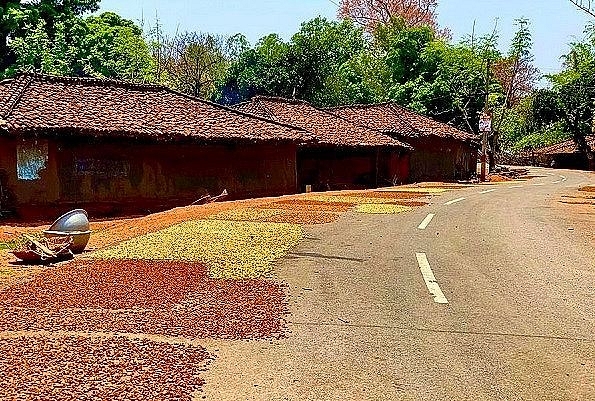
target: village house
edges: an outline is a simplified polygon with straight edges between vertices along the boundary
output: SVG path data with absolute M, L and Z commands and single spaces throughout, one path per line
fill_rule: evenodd
M 180 94 L 163 87 L 85 78 L 67 78 L 33 74 L 24 74 L 0 84 L 0 210 L 4 216 L 11 211 L 24 218 L 50 217 L 70 208 L 83 207 L 96 215 L 146 212 L 188 204 L 207 193 L 214 195 L 227 188 L 232 199 L 296 193 L 298 189 L 296 178 L 296 147 L 314 139 L 305 130 Z
M 409 154 L 411 147 L 374 129 L 350 121 L 327 111 L 316 108 L 304 101 L 273 97 L 257 96 L 247 102 L 236 105 L 236 109 L 279 122 L 299 127 L 311 133 L 317 141 L 311 143 L 305 143 L 298 147 L 297 160 L 298 179 L 299 187 L 303 191 L 306 185 L 312 185 L 314 190 L 344 189 L 351 188 L 368 188 L 391 185 L 408 181 L 409 171 Z
M 524 153 L 524 163 L 549 167 L 570 169 L 595 170 L 595 160 L 592 158 L 593 152 L 590 159 L 586 153 L 580 151 L 574 140 L 571 139 L 566 141 L 556 144 Z M 595 151 L 595 136 L 588 136 L 586 139 L 591 149 Z
M 476 171 L 478 152 L 478 142 L 474 135 L 462 131 L 451 126 L 413 112 L 392 102 L 378 104 L 366 105 L 355 105 L 329 108 L 328 111 L 351 121 L 374 129 L 408 144 L 412 146 L 414 150 L 410 157 L 410 181 L 415 182 L 437 180 L 456 180 L 469 179 Z

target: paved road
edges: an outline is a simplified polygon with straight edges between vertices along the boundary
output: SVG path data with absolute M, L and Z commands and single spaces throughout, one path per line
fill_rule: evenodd
M 561 195 L 572 194 L 581 183 L 595 184 L 595 175 L 581 172 L 540 169 L 533 171 L 541 177 L 526 181 L 452 191 L 433 198 L 430 205 L 405 214 L 390 216 L 346 214 L 339 222 L 308 229 L 307 239 L 279 264 L 278 276 L 290 285 L 290 334 L 287 339 L 270 342 L 213 342 L 207 345 L 220 355 L 206 377 L 205 393 L 198 396 L 216 400 L 595 400 L 595 255 L 593 236 L 595 217 L 593 210 L 580 214 L 559 202 Z M 417 228 L 425 220 L 426 229 Z

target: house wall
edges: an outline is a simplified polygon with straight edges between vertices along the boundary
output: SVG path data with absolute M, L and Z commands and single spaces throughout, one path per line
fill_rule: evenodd
M 476 171 L 476 167 L 478 154 L 478 150 L 466 143 L 438 138 L 425 138 L 400 138 L 411 145 L 414 149 L 411 153 L 410 160 L 410 182 L 416 182 L 442 180 L 450 180 L 469 179 Z
M 372 188 L 389 185 L 394 182 L 403 182 L 407 180 L 409 161 L 407 155 L 397 150 L 379 149 L 375 148 L 351 149 L 329 147 L 327 148 L 304 148 L 299 150 L 297 158 L 298 172 L 298 180 L 300 191 L 305 191 L 305 185 L 312 185 L 313 190 L 318 191 L 346 189 L 355 189 Z
M 230 195 L 229 199 L 287 194 L 296 192 L 296 147 L 291 144 L 267 145 L 206 145 L 184 144 L 154 144 L 126 141 L 49 141 L 49 154 L 47 167 L 40 175 L 42 179 L 31 181 L 18 180 L 16 170 L 16 149 L 18 140 L 4 140 L 1 153 L 0 172 L 5 171 L 7 178 L 7 187 L 11 195 L 13 204 L 22 217 L 29 218 L 39 215 L 55 216 L 57 212 L 76 207 L 83 207 L 95 215 L 117 215 L 162 210 L 170 207 L 187 205 L 207 193 L 216 195 L 226 188 Z

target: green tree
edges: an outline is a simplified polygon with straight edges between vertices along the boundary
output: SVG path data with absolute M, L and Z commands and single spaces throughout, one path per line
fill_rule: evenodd
M 294 35 L 289 42 L 284 42 L 278 35 L 273 34 L 263 37 L 254 48 L 245 50 L 232 65 L 220 86 L 220 94 L 218 100 L 225 103 L 235 103 L 248 99 L 257 94 L 300 98 L 320 106 L 333 105 L 345 99 L 345 93 L 336 83 L 349 75 L 347 64 L 360 57 L 367 44 L 362 29 L 355 27 L 350 21 L 338 22 L 317 18 L 302 24 L 299 32 Z
M 586 136 L 593 133 L 593 128 L 595 92 L 595 25 L 589 25 L 586 29 L 586 38 L 583 42 L 572 43 L 570 52 L 564 56 L 564 69 L 561 73 L 548 76 L 553 86 L 553 91 L 557 99 L 557 110 L 565 131 L 571 135 L 581 152 L 591 154 L 593 150 L 589 145 Z
M 27 25 L 24 36 L 14 37 L 9 46 L 15 58 L 14 63 L 5 70 L 5 75 L 11 75 L 18 71 L 33 71 L 58 75 L 92 76 L 142 82 L 151 81 L 152 59 L 140 28 L 131 21 L 123 19 L 114 13 L 104 13 L 98 16 L 92 16 L 85 19 L 77 16 L 62 19 L 54 24 L 51 36 L 44 19 L 38 19 L 34 25 Z
M 351 60 L 359 55 L 366 47 L 366 43 L 362 29 L 357 27 L 349 20 L 339 22 L 331 21 L 318 17 L 301 25 L 301 29 L 291 38 L 289 61 L 295 75 L 294 92 L 296 97 L 307 100 L 318 106 L 327 106 L 335 104 L 342 99 L 336 99 L 333 93 L 332 88 L 341 68 Z
M 108 78 L 139 82 L 148 82 L 153 80 L 153 61 L 147 44 L 144 39 L 142 30 L 133 22 L 111 12 L 107 12 L 97 16 L 91 16 L 84 20 L 87 30 L 83 46 L 87 56 L 88 69 L 95 75 Z
M 70 21 L 75 17 L 80 16 L 87 12 L 97 11 L 100 0 L 45 0 L 31 1 L 9 0 L 0 0 L 0 70 L 5 70 L 15 63 L 17 56 L 14 52 L 14 47 L 8 44 L 15 39 L 33 36 L 28 31 L 43 29 L 48 38 L 52 42 L 56 39 L 66 42 L 74 42 L 68 37 Z M 36 36 L 39 40 L 39 31 Z
M 277 34 L 271 34 L 261 38 L 254 48 L 244 49 L 230 67 L 226 75 L 220 83 L 219 94 L 216 100 L 229 104 L 237 103 L 250 98 L 255 95 L 291 96 L 292 90 L 295 84 L 295 76 L 292 72 L 290 63 L 289 46 Z

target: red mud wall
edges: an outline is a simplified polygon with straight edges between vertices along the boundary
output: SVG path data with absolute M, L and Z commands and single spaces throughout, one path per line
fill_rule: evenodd
M 295 144 L 265 145 L 206 145 L 184 144 L 145 144 L 128 141 L 93 142 L 77 140 L 61 141 L 49 141 L 48 165 L 40 180 L 22 181 L 16 178 L 16 140 L 3 140 L 0 156 L 0 173 L 3 169 L 8 177 L 7 185 L 19 213 L 24 218 L 53 216 L 60 211 L 75 207 L 84 207 L 96 215 L 113 215 L 149 212 L 175 206 L 187 205 L 207 193 L 214 195 L 227 188 L 231 199 L 287 194 L 296 192 Z
M 404 182 L 408 180 L 409 166 L 409 161 L 407 156 L 398 151 L 386 149 L 378 150 L 377 148 L 365 149 L 308 148 L 298 151 L 298 179 L 301 191 L 305 191 L 305 185 L 312 185 L 314 190 L 321 191 L 326 190 L 364 188 L 371 188 L 390 185 L 394 182 Z
M 469 179 L 476 170 L 477 157 L 478 153 L 477 149 L 467 144 L 457 141 L 453 141 L 431 138 L 410 138 L 405 140 L 415 149 L 411 152 L 410 165 L 410 181 L 415 182 L 438 180 L 447 180 Z

